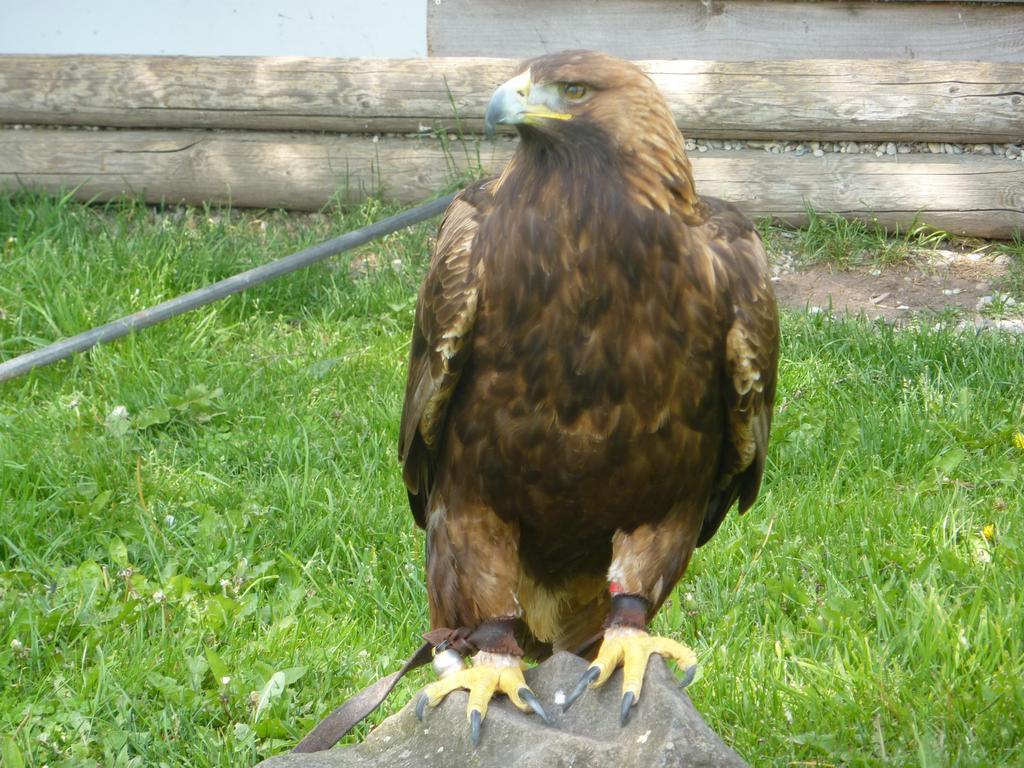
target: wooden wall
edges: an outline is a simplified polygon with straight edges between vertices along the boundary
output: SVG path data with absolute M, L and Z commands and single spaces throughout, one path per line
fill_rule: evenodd
M 1003 238 L 1024 227 L 1024 161 L 996 153 L 1024 138 L 1024 3 L 888 2 L 884 3 L 621 0 L 498 3 L 493 0 L 428 0 L 432 51 L 463 55 L 414 60 L 69 56 L 0 56 L 0 188 L 35 185 L 54 190 L 75 185 L 79 197 L 104 199 L 128 192 L 154 202 L 228 202 L 240 206 L 315 209 L 334 198 L 354 200 L 375 192 L 409 202 L 426 198 L 468 171 L 497 171 L 515 146 L 508 134 L 492 144 L 481 137 L 483 111 L 493 89 L 515 71 L 516 58 L 479 58 L 476 53 L 501 51 L 520 57 L 552 48 L 599 46 L 631 56 L 671 56 L 641 62 L 665 94 L 685 136 L 716 142 L 691 153 L 700 192 L 733 199 L 753 215 L 770 215 L 799 224 L 810 207 L 905 227 L 917 220 L 951 232 Z M 724 150 L 718 140 L 767 143 L 806 142 L 899 142 L 901 152 L 769 152 L 759 146 Z M 890 59 L 872 59 L 881 40 Z M 940 20 L 946 33 L 929 32 Z
M 770 60 L 808 58 L 934 60 L 1024 63 L 1024 14 L 1019 2 L 909 2 L 766 0 L 516 0 L 428 0 L 428 53 L 432 56 L 502 56 L 523 58 L 568 48 L 593 48 L 629 59 Z
M 469 58 L 395 60 L 308 58 L 230 58 L 79 56 L 0 56 L 0 122 L 133 128 L 208 128 L 242 130 L 330 131 L 344 133 L 428 133 L 437 128 L 481 133 L 485 108 L 493 90 L 514 72 L 516 60 Z M 985 62 L 956 63 L 824 60 L 745 62 L 658 60 L 641 62 L 668 100 L 684 136 L 705 138 L 790 139 L 979 142 L 1010 142 L 1024 137 L 1024 66 Z
M 487 145 L 454 141 L 444 148 L 439 140 L 423 137 L 360 137 L 341 134 L 177 130 L 69 131 L 37 129 L 0 132 L 0 158 L 9 158 L 8 170 L 0 170 L 0 186 L 25 184 L 54 190 L 74 185 L 81 199 L 111 199 L 125 193 L 142 196 L 149 202 L 229 202 L 236 206 L 317 210 L 336 196 L 352 201 L 376 193 L 410 203 L 433 196 L 457 174 L 479 164 L 487 171 L 496 172 L 511 155 L 515 141 L 508 137 Z M 904 230 L 917 220 L 948 231 L 994 238 L 1007 237 L 1024 226 L 1024 163 L 986 156 L 946 155 L 900 155 L 883 157 L 837 154 L 818 157 L 749 150 L 691 153 L 698 191 L 734 201 L 752 216 L 769 216 L 796 224 L 806 221 L 807 207 L 870 219 Z

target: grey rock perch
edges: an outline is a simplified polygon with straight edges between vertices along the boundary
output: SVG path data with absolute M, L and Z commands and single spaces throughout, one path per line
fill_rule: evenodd
M 625 727 L 620 726 L 621 669 L 601 688 L 587 692 L 564 714 L 555 702 L 570 691 L 586 669 L 587 661 L 567 653 L 559 653 L 524 674 L 552 719 L 553 726 L 546 726 L 536 715 L 519 712 L 503 697 L 491 702 L 483 727 L 480 744 L 473 750 L 465 712 L 467 693 L 456 691 L 419 723 L 410 703 L 372 732 L 364 743 L 315 754 L 277 756 L 261 763 L 257 768 L 426 768 L 454 766 L 478 766 L 482 768 L 607 768 L 688 766 L 695 768 L 742 767 L 748 765 L 706 725 L 660 657 L 651 659 L 641 697 Z

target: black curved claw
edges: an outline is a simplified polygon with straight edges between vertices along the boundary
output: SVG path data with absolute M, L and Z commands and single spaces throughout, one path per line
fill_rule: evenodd
M 518 694 L 532 709 L 546 724 L 551 725 L 552 721 L 546 713 L 536 695 L 528 687 L 523 687 L 519 689 Z
M 624 726 L 627 722 L 629 718 L 631 709 L 636 699 L 635 693 L 631 691 L 627 691 L 623 696 L 621 701 L 620 718 L 620 723 Z
M 584 674 L 566 700 L 563 706 L 563 712 L 568 710 L 575 701 L 580 697 L 590 684 L 598 678 L 600 674 L 600 668 L 592 665 Z
M 419 721 L 423 721 L 424 720 L 426 708 L 429 700 L 427 695 L 425 693 L 421 693 L 416 702 L 415 709 L 415 713 Z
M 475 708 L 471 713 L 470 719 L 471 731 L 471 740 L 473 747 L 478 746 L 480 738 L 482 717 L 481 712 Z
M 685 670 L 682 679 L 679 686 L 684 689 L 693 681 L 697 670 L 697 666 L 695 663 Z

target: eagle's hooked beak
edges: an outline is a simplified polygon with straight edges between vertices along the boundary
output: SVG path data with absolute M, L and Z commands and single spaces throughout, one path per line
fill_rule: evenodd
M 496 90 L 490 101 L 485 114 L 485 130 L 488 137 L 494 138 L 496 125 L 536 124 L 546 119 L 568 120 L 572 118 L 571 114 L 555 111 L 546 102 L 550 101 L 550 93 L 546 87 L 533 87 L 531 81 L 531 71 L 527 70 L 506 82 Z

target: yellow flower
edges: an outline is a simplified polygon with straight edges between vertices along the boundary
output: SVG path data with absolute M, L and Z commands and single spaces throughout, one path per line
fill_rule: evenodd
M 1019 450 L 1024 450 L 1024 433 L 1018 431 L 1014 433 L 1013 440 L 1014 444 Z
M 996 527 L 994 523 L 990 523 L 985 525 L 982 532 L 983 537 L 987 540 L 991 542 L 994 538 L 996 533 Z

